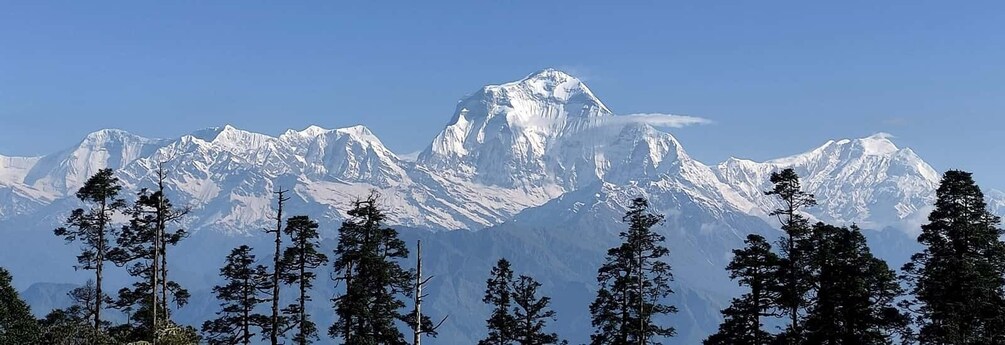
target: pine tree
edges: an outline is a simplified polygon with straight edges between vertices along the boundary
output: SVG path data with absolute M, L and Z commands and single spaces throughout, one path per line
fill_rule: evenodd
M 774 316 L 772 311 L 773 303 L 777 299 L 778 284 L 777 280 L 779 259 L 772 251 L 771 245 L 764 237 L 751 234 L 745 241 L 747 247 L 733 251 L 734 256 L 727 268 L 730 272 L 730 277 L 750 290 L 747 293 L 733 300 L 730 306 L 722 312 L 725 319 L 717 333 L 709 337 L 703 344 L 707 345 L 763 345 L 772 343 L 774 337 L 763 329 L 763 318 Z
M 629 230 L 619 233 L 624 243 L 608 251 L 606 261 L 598 271 L 597 279 L 600 287 L 595 300 L 590 307 L 595 332 L 591 337 L 591 345 L 660 344 L 656 338 L 672 337 L 675 333 L 674 328 L 658 324 L 654 317 L 677 312 L 676 308 L 663 302 L 672 292 L 669 283 L 673 279 L 670 264 L 665 261 L 669 255 L 669 250 L 663 246 L 664 237 L 652 231 L 652 227 L 662 222 L 663 217 L 649 212 L 648 202 L 642 198 L 635 198 L 623 220 L 629 223 Z
M 290 198 L 285 196 L 286 190 L 280 189 L 273 194 L 277 194 L 277 212 L 275 217 L 276 225 L 275 229 L 267 229 L 266 233 L 274 235 L 274 242 L 273 265 L 270 273 L 271 279 L 269 290 L 268 292 L 271 305 L 271 310 L 270 321 L 267 328 L 264 331 L 270 340 L 270 344 L 275 345 L 279 344 L 279 337 L 284 333 L 286 320 L 280 309 L 280 294 L 281 280 L 284 270 L 282 266 L 282 254 L 281 249 L 282 245 L 283 223 L 283 214 L 285 202 Z
M 263 330 L 267 328 L 270 321 L 269 317 L 255 312 L 256 307 L 269 300 L 262 296 L 261 290 L 268 285 L 270 279 L 266 267 L 259 265 L 255 265 L 255 257 L 250 247 L 246 246 L 237 247 L 227 256 L 225 265 L 221 270 L 221 275 L 226 281 L 225 285 L 213 287 L 213 291 L 220 302 L 221 310 L 217 312 L 218 318 L 204 323 L 201 329 L 205 334 L 209 344 L 240 344 L 249 345 L 256 334 L 253 328 Z
M 487 287 L 482 302 L 493 306 L 492 314 L 486 321 L 489 332 L 487 337 L 479 342 L 478 345 L 511 345 L 515 339 L 516 319 L 512 312 L 512 294 L 511 289 L 513 282 L 513 273 L 509 262 L 505 259 L 500 259 L 492 269 L 489 278 L 486 283 Z
M 184 306 L 191 294 L 176 282 L 166 279 L 167 260 L 166 249 L 168 245 L 174 246 L 188 235 L 182 228 L 172 231 L 166 230 L 166 224 L 178 221 L 187 213 L 187 209 L 176 209 L 161 191 L 152 192 L 143 188 L 137 195 L 137 199 L 132 206 L 124 212 L 131 217 L 128 225 L 123 227 L 116 241 L 117 247 L 109 251 L 108 256 L 116 265 L 127 267 L 127 273 L 139 279 L 129 288 L 120 289 L 115 306 L 124 311 L 129 317 L 130 324 L 119 326 L 117 332 L 124 335 L 124 339 L 131 341 L 152 340 L 159 326 L 171 324 L 167 297 L 170 296 L 178 307 Z
M 160 277 L 157 281 L 160 285 L 160 309 L 164 312 L 166 324 L 171 324 L 170 318 L 169 295 L 174 299 L 176 305 L 180 307 L 187 303 L 189 295 L 188 291 L 175 282 L 169 279 L 168 245 L 175 246 L 181 240 L 187 237 L 188 233 L 183 229 L 178 228 L 173 231 L 168 231 L 168 224 L 180 222 L 190 211 L 188 207 L 175 207 L 166 195 L 165 182 L 167 176 L 161 163 L 156 173 L 157 183 L 157 189 L 146 202 L 151 206 L 155 206 L 156 242 L 159 250 L 155 251 L 155 262 L 158 257 L 160 261 L 157 267 L 160 272 Z
M 888 268 L 886 262 L 872 255 L 861 232 L 857 227 L 845 228 L 818 223 L 813 228 L 809 241 L 814 249 L 809 255 L 810 270 L 813 276 L 813 299 L 804 322 L 804 342 L 808 344 L 837 345 L 880 345 L 893 343 L 895 333 L 899 333 L 906 329 L 909 319 L 894 305 L 903 292 L 894 272 Z
M 317 328 L 306 309 L 307 305 L 311 300 L 310 291 L 316 278 L 314 271 L 328 262 L 328 257 L 319 251 L 319 241 L 318 224 L 307 216 L 296 216 L 288 219 L 284 232 L 291 240 L 291 246 L 285 249 L 280 266 L 283 270 L 282 274 L 283 282 L 287 284 L 296 284 L 298 288 L 297 303 L 288 306 L 282 311 L 291 322 L 291 327 L 297 329 L 297 333 L 293 339 L 294 343 L 302 345 L 310 343 L 317 338 Z
M 339 237 L 334 260 L 334 276 L 336 283 L 345 285 L 345 293 L 332 299 L 337 320 L 329 329 L 329 335 L 341 339 L 344 344 L 391 345 L 407 344 L 402 333 L 395 325 L 396 321 L 408 323 L 411 317 L 400 311 L 406 306 L 401 297 L 411 297 L 414 272 L 403 269 L 398 261 L 407 258 L 408 250 L 404 242 L 398 238 L 397 231 L 384 225 L 385 216 L 377 206 L 378 196 L 373 192 L 367 199 L 354 202 L 353 207 L 347 214 L 351 217 L 344 221 L 339 230 Z M 423 324 L 431 324 L 427 317 L 422 319 Z
M 537 289 L 542 285 L 532 278 L 522 275 L 512 284 L 512 298 L 514 305 L 514 314 L 515 324 L 513 330 L 513 337 L 518 345 L 541 345 L 560 344 L 558 334 L 545 332 L 548 320 L 554 320 L 555 312 L 549 308 L 550 297 L 538 297 Z
M 25 301 L 21 299 L 19 295 L 12 285 L 12 275 L 4 268 L 0 267 L 0 344 L 32 344 L 40 342 L 41 330 L 29 307 Z
M 783 337 L 787 344 L 801 344 L 802 334 L 800 323 L 807 304 L 807 293 L 810 287 L 805 252 L 810 249 L 806 245 L 806 239 L 810 231 L 808 220 L 800 213 L 801 209 L 816 205 L 815 197 L 811 194 L 804 192 L 801 188 L 799 177 L 793 169 L 785 169 L 779 172 L 773 173 L 770 180 L 774 185 L 772 190 L 764 192 L 768 195 L 776 196 L 783 206 L 769 214 L 778 217 L 786 236 L 780 240 L 783 255 L 780 264 L 779 275 L 783 282 L 776 304 L 789 318 L 789 326 Z
M 109 260 L 107 253 L 111 250 L 109 240 L 115 236 L 115 231 L 111 225 L 113 216 L 125 207 L 125 201 L 117 197 L 121 189 L 118 178 L 114 176 L 112 169 L 101 169 L 93 176 L 89 178 L 76 194 L 78 199 L 90 207 L 87 209 L 79 208 L 72 211 L 66 222 L 67 227 L 58 228 L 54 230 L 55 235 L 63 238 L 68 242 L 80 241 L 81 245 L 81 254 L 77 256 L 79 265 L 77 268 L 95 271 L 95 290 L 98 297 L 94 299 L 93 328 L 99 332 L 102 326 L 101 312 L 104 304 L 110 302 L 110 298 L 103 292 L 103 273 L 104 263 Z
M 917 239 L 925 248 L 913 256 L 910 262 L 903 267 L 904 278 L 910 285 L 914 299 L 907 304 L 915 310 L 920 328 L 919 339 L 921 344 L 1005 344 L 1005 287 L 1005 245 L 1001 240 L 1000 218 L 988 212 L 983 194 L 972 178 L 972 174 L 962 171 L 952 170 L 945 173 L 936 194 L 935 208 L 928 217 L 929 223 L 922 226 L 922 232 Z

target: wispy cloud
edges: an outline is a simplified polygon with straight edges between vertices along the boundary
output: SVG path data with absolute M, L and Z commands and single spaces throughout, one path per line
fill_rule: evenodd
M 605 124 L 646 124 L 657 127 L 679 128 L 688 126 L 712 124 L 714 122 L 705 118 L 693 116 L 659 113 L 638 113 L 634 114 L 630 114 L 614 116 L 605 118 Z
M 870 138 L 883 139 L 889 140 L 897 138 L 896 137 L 896 136 L 887 132 L 878 132 L 870 136 Z

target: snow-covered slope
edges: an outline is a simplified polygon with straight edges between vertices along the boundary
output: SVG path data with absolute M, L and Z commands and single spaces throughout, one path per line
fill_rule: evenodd
M 99 168 L 114 168 L 130 192 L 153 185 L 155 171 L 162 166 L 168 173 L 167 188 L 174 203 L 193 207 L 184 226 L 196 233 L 178 249 L 177 277 L 194 292 L 193 303 L 178 314 L 186 323 L 199 324 L 212 311 L 210 288 L 217 277 L 216 265 L 234 244 L 262 244 L 261 228 L 271 224 L 275 189 L 291 190 L 287 214 L 309 214 L 320 220 L 330 249 L 332 233 L 352 201 L 373 191 L 379 192 L 390 223 L 404 229 L 403 238 L 428 243 L 427 269 L 438 276 L 431 287 L 430 313 L 453 315 L 438 339 L 446 343 L 473 343 L 482 331 L 486 311 L 479 302 L 486 273 L 497 257 L 510 257 L 516 266 L 542 279 L 559 315 L 557 329 L 575 343 L 587 341 L 587 306 L 593 293 L 597 265 L 622 228 L 621 216 L 632 198 L 644 195 L 667 220 L 656 230 L 667 236 L 676 278 L 674 300 L 682 312 L 670 318 L 681 334 L 671 344 L 696 344 L 719 323 L 719 311 L 737 291 L 722 268 L 747 233 L 772 236 L 776 227 L 766 213 L 777 205 L 762 192 L 770 188 L 770 173 L 793 166 L 821 205 L 808 210 L 817 219 L 842 224 L 857 223 L 868 229 L 900 228 L 910 233 L 925 216 L 938 182 L 938 173 L 910 149 L 897 147 L 888 135 L 832 141 L 803 154 L 762 162 L 734 159 L 712 166 L 696 161 L 666 128 L 612 111 L 580 80 L 561 71 L 547 68 L 514 82 L 486 86 L 460 101 L 452 118 L 424 151 L 409 157 L 394 154 L 365 126 L 329 129 L 314 126 L 273 136 L 226 126 L 199 130 L 173 139 L 149 139 L 118 130 L 103 130 L 90 134 L 76 146 L 42 157 L 0 157 L 0 231 L 10 231 L 14 240 L 0 243 L 0 262 L 27 282 L 78 282 L 85 278 L 70 268 L 76 249 L 51 235 L 51 229 L 76 204 L 72 194 Z M 907 234 L 886 230 L 869 243 L 899 260 L 913 252 Z M 990 191 L 988 204 L 999 213 L 1005 211 L 1005 192 Z M 327 324 L 327 297 L 317 297 L 314 308 L 321 324 Z M 37 305 L 46 306 L 48 294 L 40 292 Z M 330 297 L 329 287 L 319 285 L 317 293 Z
M 762 192 L 770 188 L 769 178 L 772 172 L 787 168 L 794 168 L 801 177 L 804 188 L 817 197 L 819 205 L 806 211 L 820 220 L 842 224 L 856 223 L 865 228 L 880 229 L 887 227 L 904 228 L 915 228 L 927 213 L 928 206 L 934 202 L 934 193 L 940 178 L 938 173 L 909 148 L 899 148 L 890 139 L 890 135 L 881 133 L 866 138 L 829 141 L 819 148 L 794 156 L 761 162 L 733 158 L 718 165 L 717 170 L 721 179 L 748 199 L 754 201 L 762 211 L 776 208 L 772 198 Z
M 273 136 L 226 127 L 203 129 L 174 139 L 149 139 L 119 130 L 102 130 L 92 133 L 71 149 L 40 157 L 0 157 L 0 220 L 31 213 L 46 205 L 69 197 L 97 168 L 115 168 L 129 189 L 151 186 L 153 172 L 162 163 L 169 173 L 168 187 L 179 201 L 193 207 L 190 228 L 213 228 L 224 232 L 247 233 L 265 223 L 273 201 L 273 191 L 281 187 L 294 191 L 296 208 L 337 223 L 349 202 L 374 190 L 383 194 L 392 224 L 437 230 L 485 228 L 511 220 L 526 209 L 539 207 L 575 191 L 638 187 L 651 192 L 655 198 L 672 195 L 687 198 L 709 210 L 760 216 L 776 206 L 764 193 L 771 172 L 793 166 L 803 177 L 807 188 L 818 196 L 821 206 L 809 211 L 818 219 L 840 223 L 855 223 L 872 228 L 903 225 L 912 226 L 931 202 L 939 174 L 911 150 L 898 148 L 887 135 L 827 142 L 824 146 L 795 156 L 763 162 L 731 159 L 712 168 L 691 158 L 669 131 L 638 121 L 626 121 L 601 102 L 582 81 L 561 71 L 547 68 L 514 82 L 486 86 L 460 101 L 450 122 L 417 157 L 403 159 L 388 149 L 364 125 L 330 130 L 314 126 Z
M 450 123 L 418 158 L 419 162 L 433 170 L 475 180 L 487 184 L 508 187 L 554 183 L 549 173 L 549 154 L 556 141 L 589 125 L 602 117 L 612 116 L 611 111 L 579 80 L 559 70 L 545 69 L 516 82 L 486 86 L 460 102 Z

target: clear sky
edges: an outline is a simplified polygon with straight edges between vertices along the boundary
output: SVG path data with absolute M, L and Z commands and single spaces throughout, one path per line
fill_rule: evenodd
M 61 1 L 2 2 L 0 12 L 0 153 L 8 155 L 46 154 L 75 144 L 88 132 L 112 126 L 150 137 L 173 137 L 201 128 L 225 124 L 270 134 L 314 124 L 330 128 L 365 123 L 396 152 L 421 150 L 448 121 L 458 99 L 486 84 L 513 80 L 545 67 L 558 67 L 582 78 L 608 106 L 618 113 L 660 112 L 698 116 L 714 120 L 714 124 L 672 130 L 692 155 L 709 164 L 733 156 L 760 160 L 805 151 L 831 138 L 860 137 L 881 131 L 895 134 L 898 145 L 911 147 L 938 169 L 961 168 L 977 172 L 978 181 L 989 187 L 1005 188 L 1005 137 L 1005 3 L 998 1 L 692 1 L 402 1 L 239 1 Z

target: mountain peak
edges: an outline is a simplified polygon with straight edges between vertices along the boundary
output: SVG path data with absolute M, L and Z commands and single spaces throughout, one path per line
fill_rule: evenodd
M 120 129 L 102 129 L 97 131 L 92 132 L 85 136 L 83 143 L 104 143 L 112 140 L 135 139 L 133 140 L 143 141 L 148 139 Z
M 324 133 L 330 132 L 331 130 L 315 125 L 311 125 L 298 132 L 300 134 L 306 136 L 318 136 Z
M 901 150 L 890 140 L 895 137 L 888 133 L 880 132 L 858 140 L 866 155 L 883 155 L 897 152 Z
M 362 125 L 353 125 L 355 126 L 346 127 L 337 129 L 338 132 L 357 136 L 364 137 L 373 137 L 374 135 L 366 126 Z
M 582 82 L 577 78 L 570 74 L 555 68 L 546 68 L 535 72 L 520 80 L 522 81 L 535 80 L 548 80 L 562 82 L 567 82 L 571 81 Z

